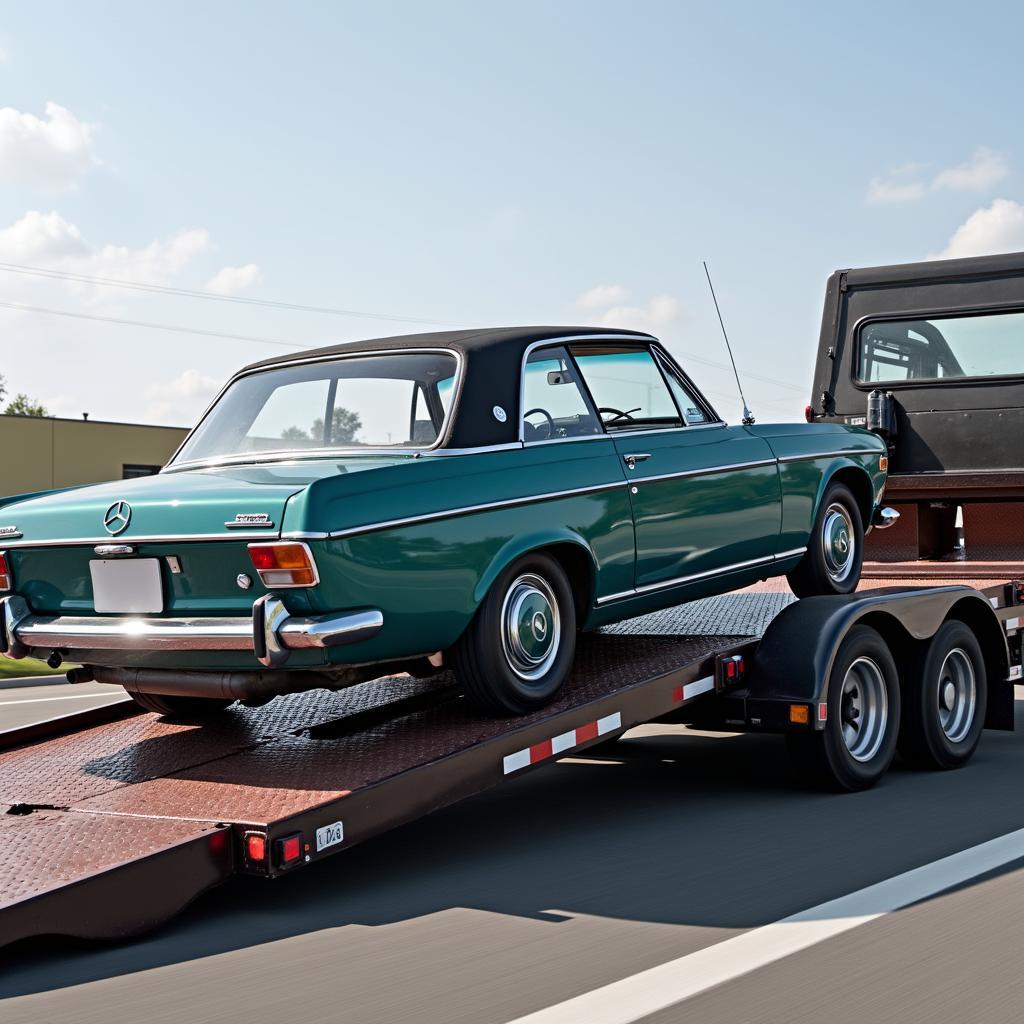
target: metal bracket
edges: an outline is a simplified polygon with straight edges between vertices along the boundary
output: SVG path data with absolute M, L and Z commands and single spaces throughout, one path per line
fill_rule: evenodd
M 27 656 L 29 652 L 28 648 L 18 640 L 16 630 L 19 623 L 30 615 L 30 610 L 24 599 L 16 595 L 0 599 L 0 653 L 10 659 L 19 660 Z
M 287 610 L 279 598 L 269 594 L 260 598 L 254 603 L 253 612 L 254 649 L 259 662 L 269 668 L 279 668 L 288 660 L 290 652 L 281 644 L 278 631 L 289 618 Z

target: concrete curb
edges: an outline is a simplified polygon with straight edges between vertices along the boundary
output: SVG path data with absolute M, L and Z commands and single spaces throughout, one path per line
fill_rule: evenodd
M 0 680 L 0 691 L 4 690 L 37 686 L 56 685 L 67 685 L 67 678 L 62 674 L 57 675 L 14 677 Z

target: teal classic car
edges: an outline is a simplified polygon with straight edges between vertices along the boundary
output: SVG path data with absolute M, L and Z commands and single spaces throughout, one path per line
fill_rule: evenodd
M 850 592 L 859 580 L 865 527 L 885 524 L 886 445 L 871 432 L 838 424 L 727 426 L 655 337 L 596 328 L 520 328 L 435 333 L 361 342 L 255 363 L 232 378 L 160 475 L 0 501 L 0 652 L 82 664 L 72 677 L 123 685 L 143 707 L 170 716 L 198 721 L 238 700 L 257 705 L 285 692 L 346 685 L 403 671 L 419 675 L 451 668 L 474 703 L 491 714 L 522 714 L 553 699 L 570 671 L 578 632 L 785 573 L 798 596 Z

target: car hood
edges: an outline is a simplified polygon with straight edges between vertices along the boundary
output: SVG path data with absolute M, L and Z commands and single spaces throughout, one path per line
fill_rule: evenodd
M 205 468 L 75 488 L 0 501 L 0 546 L 6 539 L 23 547 L 35 542 L 78 541 L 93 543 L 108 541 L 115 537 L 126 542 L 151 538 L 238 538 L 278 535 L 289 499 L 320 479 L 379 467 L 394 460 L 351 459 L 314 461 L 272 465 Z M 104 519 L 121 503 L 127 503 L 128 525 L 122 529 L 123 518 L 105 528 Z

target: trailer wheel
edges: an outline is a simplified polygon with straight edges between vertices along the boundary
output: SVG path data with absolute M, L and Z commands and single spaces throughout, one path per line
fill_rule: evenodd
M 814 521 L 806 553 L 796 567 L 787 574 L 787 579 L 794 594 L 798 597 L 851 593 L 856 589 L 861 577 L 864 542 L 864 528 L 860 509 L 854 496 L 846 486 L 835 482 L 825 492 Z
M 573 595 L 566 573 L 555 559 L 541 552 L 523 557 L 507 568 L 491 587 L 469 628 L 454 648 L 454 672 L 472 702 L 484 713 L 495 715 L 523 714 L 550 703 L 561 689 L 571 669 L 575 653 L 576 621 Z
M 200 724 L 218 715 L 235 701 L 213 698 L 173 696 L 138 692 L 130 692 L 131 699 L 146 711 L 181 722 Z
M 787 734 L 788 745 L 798 771 L 806 780 L 819 787 L 843 791 L 863 790 L 875 784 L 889 767 L 896 751 L 901 707 L 897 668 L 886 643 L 877 631 L 865 625 L 853 627 L 838 650 L 828 683 L 826 721 L 822 730 Z
M 979 643 L 973 631 L 962 621 L 952 620 L 945 623 L 918 655 L 911 667 L 904 692 L 904 709 L 898 745 L 901 755 L 913 766 L 931 769 L 951 769 L 963 766 L 973 755 L 983 731 L 987 704 L 987 677 L 985 663 Z

